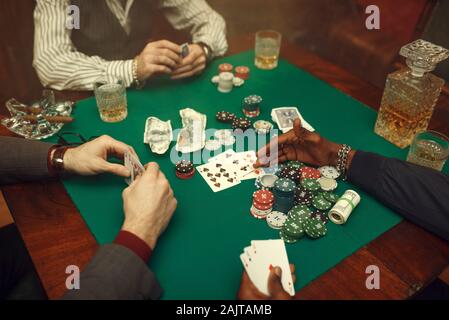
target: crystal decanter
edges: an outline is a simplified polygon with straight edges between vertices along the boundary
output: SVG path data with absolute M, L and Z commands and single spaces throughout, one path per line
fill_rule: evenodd
M 444 60 L 449 57 L 449 51 L 444 48 L 420 39 L 402 47 L 399 54 L 405 57 L 408 68 L 394 72 L 388 75 L 374 131 L 379 135 L 401 148 L 404 148 L 410 145 L 416 133 L 421 132 L 426 130 L 442 88 L 444 84 L 444 80 L 430 73 L 435 68 L 436 64 Z

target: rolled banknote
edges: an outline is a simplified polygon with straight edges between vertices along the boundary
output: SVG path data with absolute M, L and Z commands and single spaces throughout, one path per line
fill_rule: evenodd
M 346 190 L 342 197 L 338 200 L 334 206 L 329 212 L 328 216 L 331 221 L 336 224 L 342 224 L 346 223 L 350 215 L 355 208 L 359 203 L 361 199 L 358 193 L 352 190 Z

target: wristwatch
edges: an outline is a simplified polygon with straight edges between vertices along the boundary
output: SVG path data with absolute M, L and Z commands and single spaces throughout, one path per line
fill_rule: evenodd
M 207 62 L 209 62 L 211 61 L 213 57 L 212 55 L 212 51 L 210 47 L 206 44 L 202 42 L 195 43 L 198 45 L 202 48 L 205 54 Z

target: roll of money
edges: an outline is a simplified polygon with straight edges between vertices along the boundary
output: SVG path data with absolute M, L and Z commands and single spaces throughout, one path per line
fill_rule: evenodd
M 346 190 L 342 197 L 338 200 L 334 206 L 329 212 L 328 216 L 331 221 L 336 224 L 345 224 L 349 217 L 352 212 L 359 203 L 361 199 L 358 193 L 352 190 Z

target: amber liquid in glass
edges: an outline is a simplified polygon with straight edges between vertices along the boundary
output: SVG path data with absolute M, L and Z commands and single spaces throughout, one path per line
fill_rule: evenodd
M 427 129 L 433 110 L 442 88 L 444 81 L 430 73 L 427 73 L 420 77 L 413 75 L 410 69 L 396 71 L 388 76 L 374 131 L 379 135 L 401 148 L 404 148 L 410 145 L 415 135 Z

